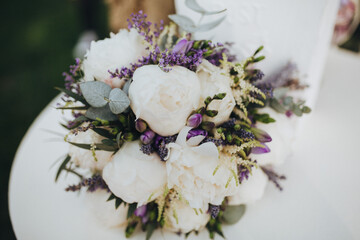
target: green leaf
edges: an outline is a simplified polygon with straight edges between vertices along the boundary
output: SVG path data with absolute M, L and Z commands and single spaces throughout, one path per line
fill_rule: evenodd
M 170 20 L 171 20 L 175 23 L 180 27 L 186 31 L 189 32 L 195 32 L 196 27 L 194 22 L 189 18 L 185 16 L 173 14 L 168 16 Z
M 265 56 L 260 56 L 258 57 L 253 60 L 254 63 L 259 62 L 265 59 Z
M 109 97 L 109 106 L 111 111 L 115 114 L 119 114 L 126 110 L 129 106 L 130 105 L 130 101 L 126 93 L 121 90 L 121 89 L 116 88 L 112 90 L 111 91 Z
M 115 203 L 115 209 L 119 209 L 118 208 L 121 204 L 122 202 L 123 204 L 123 200 L 120 198 L 116 198 Z
M 310 113 L 311 112 L 311 108 L 310 108 L 306 106 L 305 106 L 301 109 L 303 113 Z
M 209 15 L 218 14 L 226 11 L 226 9 L 225 9 L 218 11 L 208 11 L 203 8 L 198 4 L 196 0 L 186 0 L 185 2 L 186 6 L 196 12 L 200 13 L 204 15 Z
M 264 46 L 260 46 L 255 52 L 253 55 L 254 56 L 258 54 L 259 52 L 263 50 Z
M 218 93 L 220 94 L 216 94 L 213 98 L 215 100 L 221 100 L 225 98 L 226 97 L 226 93 Z
M 153 233 L 157 227 L 157 224 L 152 222 L 151 222 L 147 224 L 146 227 L 146 240 L 150 240 L 151 237 Z
M 114 135 L 113 135 L 107 130 L 103 128 L 93 128 L 92 130 L 101 136 L 103 136 L 103 137 L 111 139 L 114 138 Z
M 55 109 L 64 110 L 86 110 L 90 107 L 84 106 L 75 106 L 73 107 L 58 107 Z
M 254 114 L 254 120 L 264 123 L 270 123 L 275 122 L 275 119 L 271 118 L 269 114 L 265 113 L 266 114 Z
M 112 192 L 111 194 L 107 200 L 108 201 L 110 201 L 116 198 L 116 197 Z
M 109 139 L 103 139 L 102 142 L 104 145 L 109 146 L 114 146 L 115 144 L 115 142 Z
M 214 117 L 217 116 L 218 112 L 217 110 L 206 110 L 205 114 L 210 117 Z
M 134 213 L 137 207 L 137 203 L 131 203 L 133 204 L 129 204 L 128 212 L 127 215 L 127 219 L 129 219 Z
M 83 104 L 88 105 L 88 104 L 85 99 L 85 98 L 67 89 L 56 87 L 54 88 L 66 94 L 71 97 L 76 101 L 82 102 Z
M 288 88 L 282 87 L 280 88 L 278 88 L 274 89 L 273 94 L 274 98 L 280 99 L 284 97 L 285 97 L 286 93 L 290 90 Z
M 246 209 L 246 206 L 244 205 L 228 205 L 225 210 L 222 216 L 222 220 L 224 223 L 232 225 L 238 222 L 244 214 Z
M 299 106 L 295 104 L 294 103 L 291 107 L 291 110 L 296 116 L 301 117 L 303 113 Z
M 106 151 L 113 152 L 119 149 L 115 148 L 117 147 L 112 146 L 108 146 L 104 144 L 95 144 L 96 148 L 95 150 L 101 150 Z M 90 150 L 92 146 L 90 145 L 92 144 L 84 144 L 71 142 L 67 142 L 73 145 L 83 149 Z
M 110 86 L 105 83 L 97 81 L 90 81 L 88 82 L 84 82 L 80 84 L 80 88 L 84 97 L 89 104 L 94 107 L 98 108 L 103 107 L 108 103 L 107 98 L 108 98 L 111 91 L 112 90 Z
M 58 170 L 55 178 L 55 182 L 57 181 L 62 171 L 66 169 L 66 165 L 68 164 L 71 159 L 71 158 L 68 154 L 60 166 Z
M 86 117 L 90 119 L 95 120 L 100 119 L 110 121 L 115 121 L 118 119 L 116 115 L 111 112 L 109 105 L 106 105 L 106 106 L 98 108 L 92 107 L 89 108 L 85 114 Z
M 138 221 L 134 221 L 130 223 L 129 222 L 125 230 L 126 239 L 127 238 L 129 238 L 134 232 L 138 223 Z
M 201 128 L 209 132 L 215 127 L 215 123 L 209 121 L 205 121 L 201 123 Z

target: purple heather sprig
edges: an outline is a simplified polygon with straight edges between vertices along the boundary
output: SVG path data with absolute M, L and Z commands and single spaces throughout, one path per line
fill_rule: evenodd
M 263 171 L 268 177 L 269 181 L 273 182 L 277 188 L 281 191 L 283 190 L 282 186 L 279 184 L 279 180 L 284 180 L 287 178 L 283 175 L 280 175 L 276 173 L 271 169 L 267 167 L 261 167 L 261 168 Z
M 251 168 L 255 167 L 254 166 L 254 164 L 249 164 L 245 166 L 243 164 L 239 164 L 238 167 L 238 174 L 239 182 L 242 183 L 246 178 L 246 180 L 248 179 L 251 172 Z M 253 163 L 257 163 L 256 159 Z M 250 159 L 249 161 L 251 161 Z

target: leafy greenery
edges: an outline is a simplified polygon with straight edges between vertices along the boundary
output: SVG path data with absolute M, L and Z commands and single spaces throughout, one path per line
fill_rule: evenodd
M 55 178 L 55 182 L 57 181 L 61 173 L 61 172 L 65 170 L 68 163 L 70 162 L 71 158 L 69 155 L 67 155 L 61 164 L 58 170 Z

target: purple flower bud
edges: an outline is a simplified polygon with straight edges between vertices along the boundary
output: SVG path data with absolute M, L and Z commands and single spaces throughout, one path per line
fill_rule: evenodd
M 208 133 L 207 131 L 200 129 L 194 129 L 189 131 L 187 136 L 187 140 L 193 137 L 201 135 L 207 137 Z
M 143 133 L 140 137 L 140 141 L 144 144 L 150 144 L 155 136 L 155 133 L 153 131 L 149 130 L 147 130 L 147 131 Z
M 194 41 L 188 41 L 187 39 L 183 39 L 179 41 L 174 47 L 172 51 L 174 53 L 186 54 L 191 48 L 193 45 Z
M 272 140 L 271 136 L 269 134 L 262 130 L 257 128 L 252 128 L 251 130 L 255 137 L 255 139 L 263 143 L 266 142 L 271 142 Z
M 143 205 L 139 207 L 134 211 L 134 215 L 140 217 L 145 217 L 147 212 L 147 205 Z
M 262 154 L 270 152 L 270 148 L 265 144 L 261 144 L 265 147 L 256 147 L 251 149 L 251 153 L 256 154 Z
M 289 119 L 293 114 L 293 112 L 291 110 L 287 110 L 285 113 L 285 114 Z
M 198 127 L 201 124 L 202 120 L 202 115 L 200 114 L 194 114 L 190 116 L 187 121 L 187 125 L 194 128 Z
M 141 133 L 145 131 L 147 129 L 147 125 L 146 122 L 140 119 L 138 119 L 137 121 L 136 119 L 135 126 L 136 130 Z

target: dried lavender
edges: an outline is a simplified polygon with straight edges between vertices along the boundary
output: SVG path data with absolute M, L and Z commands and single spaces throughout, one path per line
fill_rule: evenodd
M 211 49 L 213 50 L 213 53 L 205 58 L 207 60 L 214 65 L 218 66 L 220 65 L 222 60 L 223 60 L 223 57 L 224 53 L 227 57 L 227 61 L 229 62 L 233 62 L 236 61 L 236 56 L 231 54 L 229 49 L 222 44 L 220 43 L 215 44 L 217 45 L 211 45 Z M 231 47 L 232 43 L 226 43 L 224 44 L 230 47 Z
M 235 118 L 231 118 L 231 119 L 223 123 L 220 127 L 223 128 L 233 128 L 235 126 L 236 120 Z
M 207 137 L 199 144 L 201 144 L 205 143 L 210 142 L 214 143 L 217 147 L 223 145 L 225 145 L 226 142 L 225 141 L 221 139 L 216 139 L 211 137 Z
M 87 191 L 89 192 L 93 192 L 97 190 L 98 189 L 104 189 L 109 191 L 109 189 L 107 185 L 101 175 L 94 175 L 93 177 L 82 180 L 83 181 L 76 185 L 71 185 L 66 188 L 65 191 L 70 191 L 74 192 L 76 191 L 80 191 L 82 187 L 88 187 Z
M 215 219 L 218 215 L 220 211 L 220 206 L 216 205 L 209 204 L 209 209 L 208 211 L 213 219 Z
M 256 160 L 248 164 L 243 163 L 238 165 L 238 178 L 240 183 L 242 183 L 246 178 L 246 181 L 249 177 L 251 172 L 251 170 L 256 164 L 257 162 Z M 249 161 L 251 161 L 250 159 Z
M 278 181 L 280 180 L 284 180 L 287 178 L 283 175 L 280 175 L 276 173 L 271 169 L 266 167 L 261 167 L 261 168 L 263 171 L 268 177 L 269 181 L 273 182 L 277 188 L 281 191 L 284 189 L 281 186 Z
M 147 144 L 145 145 L 146 144 L 142 145 L 140 149 L 144 154 L 149 155 L 153 153 L 154 151 L 155 153 L 155 150 L 152 146 L 151 144 Z
M 245 130 L 243 129 L 241 129 L 236 131 L 233 133 L 245 141 L 250 141 L 255 139 L 255 137 L 253 133 Z

